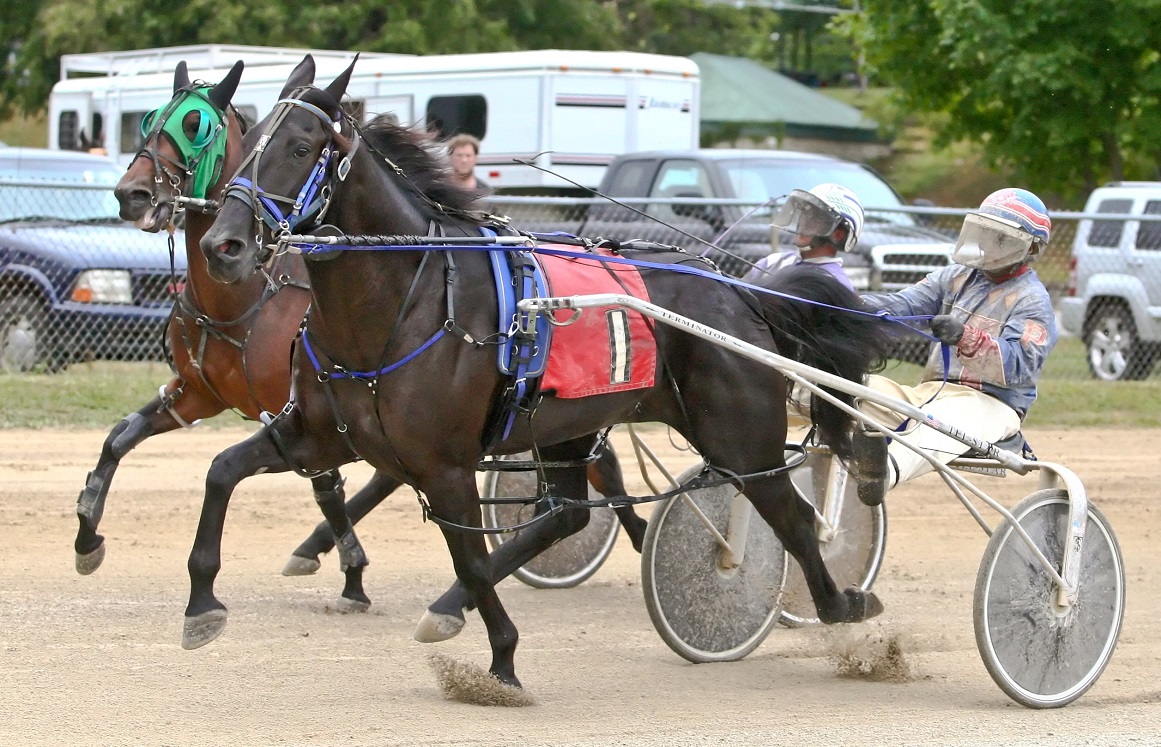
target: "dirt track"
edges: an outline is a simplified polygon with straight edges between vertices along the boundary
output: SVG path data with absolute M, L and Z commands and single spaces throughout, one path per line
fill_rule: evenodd
M 1014 704 L 994 685 L 979 659 L 972 628 L 972 590 L 986 537 L 935 477 L 922 478 L 889 495 L 889 541 L 885 567 L 876 586 L 887 611 L 874 622 L 837 629 L 776 630 L 748 659 L 731 664 L 690 665 L 671 652 L 653 630 L 642 599 L 638 558 L 623 535 L 608 563 L 582 587 L 546 592 L 506 580 L 500 593 L 521 634 L 516 670 L 538 705 L 524 709 L 483 708 L 445 700 L 427 661 L 433 650 L 486 667 L 489 659 L 485 630 L 474 614 L 461 637 L 433 647 L 415 643 L 410 634 L 422 611 L 453 577 L 439 530 L 422 522 L 414 496 L 400 493 L 358 527 L 372 562 L 365 580 L 374 604 L 369 614 L 339 615 L 331 610 L 342 581 L 333 555 L 315 577 L 285 578 L 278 574 L 288 554 L 319 518 L 306 483 L 294 476 L 260 476 L 244 482 L 232 501 L 217 592 L 230 609 L 230 622 L 221 638 L 192 653 L 179 647 L 188 583 L 185 565 L 197 520 L 204 475 L 213 455 L 246 435 L 234 428 L 164 435 L 146 443 L 126 459 L 114 481 L 102 528 L 109 556 L 95 576 L 79 577 L 72 568 L 76 496 L 98 455 L 103 431 L 0 431 L 0 519 L 6 558 L 0 566 L 0 745 L 274 744 L 312 745 L 449 744 L 659 745 L 686 744 L 1096 745 L 1161 744 L 1161 581 L 1153 532 L 1161 529 L 1156 467 L 1161 431 L 1048 431 L 1028 433 L 1041 456 L 1072 466 L 1117 531 L 1126 563 L 1129 598 L 1120 645 L 1102 679 L 1081 699 L 1063 710 L 1034 712 Z M 874 682 L 838 677 L 834 657 L 852 642 L 869 644 L 884 637 L 898 637 L 913 675 L 904 683 Z M 1035 477 L 983 481 L 1008 505 L 1035 489 Z M 370 475 L 364 464 L 348 469 L 353 488 Z

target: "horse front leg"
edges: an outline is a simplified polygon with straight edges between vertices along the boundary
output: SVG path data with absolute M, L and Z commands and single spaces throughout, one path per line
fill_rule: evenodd
M 309 537 L 296 548 L 282 571 L 283 575 L 289 576 L 312 575 L 322 566 L 319 556 L 328 552 L 336 546 L 330 522 L 324 520 L 317 525 Z M 356 524 L 403 483 L 381 471 L 376 471 L 368 482 L 345 505 L 346 514 L 352 524 Z
M 237 485 L 245 478 L 255 474 L 284 472 L 293 469 L 277 447 L 269 431 L 277 428 L 283 444 L 288 443 L 294 463 L 314 469 L 334 468 L 350 459 L 327 457 L 326 444 L 306 438 L 297 423 L 296 413 L 283 417 L 215 457 L 206 476 L 206 490 L 199 523 L 187 565 L 191 583 L 190 599 L 186 609 L 182 645 L 187 650 L 206 645 L 222 633 L 227 619 L 226 606 L 214 596 L 214 582 L 221 567 L 221 543 L 228 503 Z
M 79 525 L 74 544 L 76 571 L 82 575 L 92 574 L 102 565 L 106 551 L 103 536 L 97 533 L 112 480 L 122 458 L 143 441 L 153 436 L 174 430 L 181 425 L 163 408 L 160 396 L 152 400 L 136 412 L 126 416 L 110 432 L 105 439 L 97 465 L 87 476 L 85 486 L 78 496 L 76 509 Z M 183 403 L 193 419 L 211 416 L 222 410 L 219 406 L 215 412 L 200 413 L 197 402 Z
M 325 518 L 324 524 L 330 533 L 332 547 L 338 547 L 341 571 L 345 574 L 345 584 L 339 603 L 340 612 L 362 612 L 367 610 L 371 603 L 364 591 L 362 583 L 363 570 L 368 564 L 366 553 L 355 535 L 353 523 L 344 507 L 343 494 L 343 479 L 336 468 L 311 479 L 316 501 Z
M 492 656 L 489 672 L 505 685 L 521 687 L 514 670 L 514 654 L 518 640 L 518 631 L 507 614 L 494 588 L 495 579 L 492 572 L 484 535 L 479 532 L 469 531 L 440 524 L 451 555 L 456 576 L 473 604 L 479 609 L 481 617 L 487 629 Z M 432 512 L 444 521 L 465 527 L 480 528 L 482 524 L 474 470 L 470 470 L 442 479 L 438 485 L 423 485 L 422 492 L 429 496 Z

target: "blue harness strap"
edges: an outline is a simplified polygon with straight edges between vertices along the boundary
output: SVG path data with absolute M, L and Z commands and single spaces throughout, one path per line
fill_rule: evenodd
M 539 263 L 531 252 L 508 249 L 488 251 L 497 290 L 499 337 L 502 341 L 498 347 L 497 364 L 500 372 L 513 378 L 513 382 L 505 394 L 508 404 L 501 440 L 508 438 L 517 413 L 529 411 L 539 380 L 545 370 L 551 338 L 552 326 L 546 314 L 537 314 L 534 326 L 529 312 L 522 310 L 516 305 L 525 298 L 541 298 L 550 296 L 547 280 Z M 493 237 L 497 235 L 491 228 L 481 227 L 482 235 Z

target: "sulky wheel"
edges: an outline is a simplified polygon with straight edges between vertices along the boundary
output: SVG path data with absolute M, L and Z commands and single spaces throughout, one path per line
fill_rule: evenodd
M 570 588 L 583 582 L 599 569 L 611 552 L 620 526 L 612 508 L 592 508 L 588 525 L 579 532 L 560 541 L 515 571 L 513 575 L 524 583 L 537 588 Z M 537 471 L 491 471 L 485 477 L 481 497 L 485 500 L 492 498 L 525 498 L 537 495 Z M 536 514 L 533 504 L 483 504 L 483 522 L 486 527 L 496 528 L 517 525 L 528 521 Z M 516 534 L 487 534 L 493 550 Z M 526 461 L 532 458 L 529 452 L 507 458 Z M 589 485 L 588 499 L 593 500 L 602 497 Z
M 830 536 L 820 538 L 820 552 L 830 574 L 840 589 L 856 586 L 864 590 L 870 590 L 880 568 L 885 551 L 886 533 L 886 514 L 884 506 L 867 507 L 858 499 L 855 478 L 844 470 L 835 478 L 846 481 L 836 531 Z M 797 562 L 789 559 L 780 623 L 793 628 L 818 623 L 817 613 L 803 574 Z M 803 465 L 791 472 L 791 480 L 797 492 L 821 511 L 827 491 L 833 457 L 829 451 L 811 451 Z
M 1065 706 L 1088 690 L 1101 675 L 1115 648 L 1123 618 L 1125 598 L 1124 566 L 1118 544 L 1104 514 L 1089 504 L 1079 577 L 1079 598 L 1069 609 L 1057 606 L 1056 585 L 1029 550 L 1028 545 L 1005 519 L 992 535 L 981 563 L 975 588 L 974 615 L 976 642 L 987 670 L 1001 689 L 1017 702 L 1034 709 Z M 1051 489 L 1035 492 L 1017 504 L 1011 513 L 1050 562 L 1060 570 L 1069 519 L 1069 501 L 1065 490 Z
M 723 549 L 679 494 L 659 505 L 650 517 L 642 549 L 642 583 L 648 612 L 662 639 L 678 654 L 693 663 L 740 660 L 760 644 L 779 619 L 781 591 L 786 569 L 786 553 L 773 531 L 743 499 L 740 503 L 750 517 L 743 564 L 730 570 L 722 567 Z M 731 510 L 737 490 L 730 484 L 689 492 L 690 497 L 721 535 L 727 536 Z M 682 484 L 700 471 L 700 465 L 685 472 L 678 479 Z

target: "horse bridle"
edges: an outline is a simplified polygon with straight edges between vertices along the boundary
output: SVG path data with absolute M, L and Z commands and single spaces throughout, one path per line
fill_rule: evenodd
M 257 260 L 260 266 L 268 260 L 269 254 L 299 227 L 305 225 L 316 226 L 321 224 L 330 206 L 333 192 L 332 180 L 345 181 L 361 139 L 357 128 L 351 122 L 352 144 L 336 164 L 333 157 L 340 152 L 332 134 L 328 139 L 298 194 L 293 197 L 266 191 L 258 185 L 258 170 L 261 158 L 272 135 L 296 106 L 309 112 L 320 120 L 329 133 L 341 133 L 344 116 L 340 107 L 333 117 L 316 106 L 293 96 L 307 89 L 303 88 L 276 102 L 270 122 L 255 148 L 246 157 L 226 189 L 224 199 L 235 198 L 247 203 L 251 207 L 255 228 L 255 241 L 259 249 Z M 265 245 L 261 232 L 264 225 L 275 239 L 273 244 Z M 289 205 L 289 210 L 284 211 L 280 205 Z M 243 176 L 248 166 L 250 177 Z

